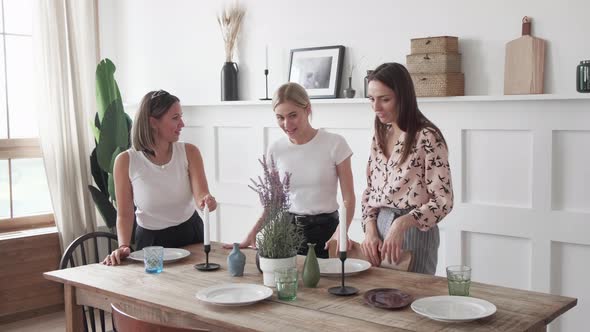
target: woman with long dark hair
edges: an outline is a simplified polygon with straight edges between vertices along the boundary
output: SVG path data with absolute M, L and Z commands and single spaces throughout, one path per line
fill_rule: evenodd
M 376 68 L 369 77 L 368 93 L 375 116 L 373 137 L 370 156 L 367 167 L 367 187 L 363 194 L 362 201 L 363 219 L 362 223 L 365 236 L 361 249 L 374 266 L 379 266 L 384 261 L 398 263 L 404 253 L 410 252 L 412 257 L 408 271 L 429 274 L 434 274 L 436 270 L 438 248 L 440 240 L 437 224 L 450 212 L 453 206 L 453 195 L 447 145 L 440 129 L 424 116 L 419 109 L 411 76 L 403 65 L 396 63 L 385 63 Z

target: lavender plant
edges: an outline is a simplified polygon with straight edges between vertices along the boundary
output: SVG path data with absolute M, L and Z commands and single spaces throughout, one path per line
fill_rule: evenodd
M 271 155 L 270 165 L 264 155 L 263 159 L 259 161 L 263 169 L 263 178 L 258 177 L 258 182 L 251 179 L 253 185 L 248 186 L 258 194 L 262 205 L 264 209 L 262 226 L 256 238 L 256 243 L 259 255 L 266 258 L 286 258 L 295 256 L 298 248 L 303 240 L 303 235 L 296 225 L 290 221 L 290 217 L 288 210 L 290 206 L 289 197 L 289 186 L 291 174 L 286 172 L 282 180 L 274 160 Z

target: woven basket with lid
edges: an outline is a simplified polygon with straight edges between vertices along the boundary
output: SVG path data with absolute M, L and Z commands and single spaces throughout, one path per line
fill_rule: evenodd
M 411 54 L 428 53 L 458 53 L 458 37 L 450 36 L 439 36 L 437 37 L 431 37 L 411 39 Z

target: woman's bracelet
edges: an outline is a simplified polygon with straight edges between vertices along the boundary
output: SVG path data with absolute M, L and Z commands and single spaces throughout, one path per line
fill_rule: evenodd
M 130 246 L 128 245 L 121 245 L 116 249 L 129 248 L 130 250 Z

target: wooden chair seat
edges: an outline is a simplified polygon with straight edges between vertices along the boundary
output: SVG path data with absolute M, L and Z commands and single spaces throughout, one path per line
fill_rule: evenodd
M 402 253 L 402 257 L 401 261 L 397 264 L 393 263 L 390 264 L 384 259 L 379 267 L 392 269 L 404 271 L 408 271 L 411 264 L 412 256 L 411 251 L 406 251 Z M 352 241 L 352 248 L 347 248 L 347 258 L 354 258 L 369 261 L 369 259 L 364 255 L 358 242 Z M 337 241 L 333 239 L 328 242 L 329 258 L 337 258 L 339 257 Z
M 141 320 L 124 312 L 114 304 L 111 304 L 112 312 L 112 317 L 114 332 L 134 332 L 138 331 L 145 332 L 184 332 L 205 331 L 209 331 L 208 329 L 190 328 L 185 328 L 170 326 L 166 326 L 159 323 Z

